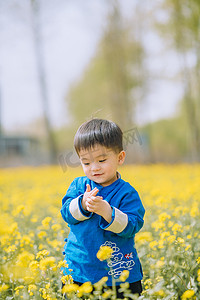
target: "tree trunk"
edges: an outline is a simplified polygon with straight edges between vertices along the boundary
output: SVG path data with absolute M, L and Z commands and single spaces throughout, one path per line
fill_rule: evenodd
M 49 110 L 48 98 L 48 94 L 46 80 L 45 76 L 44 59 L 42 51 L 42 47 L 41 30 L 39 23 L 39 5 L 38 0 L 31 0 L 32 12 L 33 35 L 34 39 L 34 43 L 36 59 L 38 77 L 41 96 L 42 105 L 45 125 L 47 134 L 48 146 L 50 158 L 50 163 L 54 165 L 57 161 L 57 156 L 56 145 L 50 121 Z

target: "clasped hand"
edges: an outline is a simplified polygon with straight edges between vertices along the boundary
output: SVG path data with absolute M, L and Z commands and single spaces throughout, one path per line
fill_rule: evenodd
M 82 205 L 85 210 L 95 213 L 101 216 L 109 223 L 111 222 L 112 218 L 112 209 L 108 202 L 102 199 L 104 198 L 100 196 L 96 196 L 99 191 L 96 187 L 92 190 L 89 184 L 87 184 L 87 187 L 85 192 L 83 196 Z

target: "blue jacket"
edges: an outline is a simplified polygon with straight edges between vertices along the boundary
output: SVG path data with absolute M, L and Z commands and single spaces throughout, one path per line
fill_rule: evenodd
M 139 196 L 136 190 L 131 185 L 120 178 L 105 188 L 84 176 L 76 178 L 69 187 L 65 196 L 62 200 L 62 206 L 61 213 L 63 218 L 68 224 L 70 231 L 67 241 L 64 247 L 64 251 L 65 259 L 72 270 L 72 276 L 74 280 L 82 283 L 89 281 L 93 284 L 98 281 L 104 276 L 108 276 L 107 286 L 112 286 L 112 274 L 116 280 L 123 270 L 129 270 L 130 274 L 128 280 L 131 283 L 141 280 L 143 276 L 141 266 L 134 244 L 134 236 L 142 227 L 144 222 L 143 219 L 145 211 Z M 86 189 L 86 184 L 90 184 L 92 190 L 96 187 L 100 190 L 97 195 L 102 196 L 104 200 L 108 201 L 113 209 L 112 217 L 112 221 L 109 223 L 99 215 L 84 210 L 81 204 L 82 197 Z M 110 264 L 106 261 L 99 261 L 96 256 L 100 246 L 110 246 L 113 250 Z M 64 275 L 69 274 L 68 270 L 64 268 Z

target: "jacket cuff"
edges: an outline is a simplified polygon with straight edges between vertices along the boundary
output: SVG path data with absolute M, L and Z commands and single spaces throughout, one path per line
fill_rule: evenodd
M 71 214 L 75 219 L 79 221 L 83 221 L 90 218 L 91 217 L 93 213 L 87 211 L 83 209 L 81 202 L 82 200 L 83 195 L 80 196 L 72 200 L 69 206 L 69 210 Z
M 118 209 L 114 207 L 110 206 L 113 208 L 112 217 L 112 221 L 109 223 L 107 223 L 102 217 L 100 223 L 100 227 L 105 230 L 114 232 L 115 233 L 121 233 L 126 227 L 128 223 L 128 215 L 124 213 Z

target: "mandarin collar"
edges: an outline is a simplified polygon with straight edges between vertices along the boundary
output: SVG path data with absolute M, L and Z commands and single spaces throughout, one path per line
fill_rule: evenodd
M 116 185 L 118 184 L 121 178 L 121 175 L 118 171 L 117 174 L 117 180 L 114 181 L 114 182 L 107 186 L 103 187 L 102 185 L 91 180 L 92 186 L 92 190 L 95 186 L 96 187 L 100 190 L 99 191 L 103 189 L 108 189 L 112 188 L 111 189 Z

